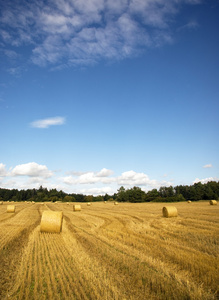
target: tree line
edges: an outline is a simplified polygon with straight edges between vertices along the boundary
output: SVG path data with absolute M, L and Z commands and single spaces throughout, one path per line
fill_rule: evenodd
M 210 182 L 203 184 L 199 182 L 189 186 L 187 185 L 181 185 L 174 187 L 171 186 L 167 187 L 161 187 L 158 189 L 153 189 L 147 192 L 145 192 L 139 187 L 134 186 L 134 188 L 126 189 L 122 186 L 112 195 L 105 194 L 104 196 L 100 196 L 86 195 L 73 193 L 69 194 L 62 191 L 63 190 L 58 191 L 55 189 L 48 190 L 48 189 L 41 186 L 39 189 L 29 189 L 25 190 L 9 189 L 0 188 L 0 201 L 13 201 L 17 202 L 22 201 L 47 202 L 47 201 L 52 202 L 60 201 L 65 202 L 83 202 L 106 201 L 133 202 L 131 203 L 144 202 L 171 202 L 191 200 L 191 201 L 206 200 L 219 200 L 219 182 L 214 181 L 210 181 Z

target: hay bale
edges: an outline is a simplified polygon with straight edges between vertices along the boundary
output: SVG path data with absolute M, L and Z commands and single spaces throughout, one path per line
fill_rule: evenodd
M 3 202 L 1 200 L 0 205 L 3 205 Z
M 63 213 L 62 211 L 53 211 L 47 210 L 45 211 L 44 211 L 41 218 L 40 231 L 43 232 L 56 233 L 60 233 L 62 229 Z
M 89 202 L 88 201 L 87 206 L 90 206 L 92 204 Z
M 15 211 L 15 205 L 7 205 L 7 213 L 14 213 Z
M 217 205 L 217 201 L 215 200 L 210 200 L 209 203 L 211 205 Z
M 114 205 L 118 205 L 118 201 L 117 203 L 115 200 Z
M 191 203 L 190 199 L 189 201 L 188 199 L 187 203 Z
M 173 206 L 165 206 L 167 207 L 163 207 L 162 212 L 163 212 L 163 216 L 167 218 L 172 217 L 176 217 L 178 215 L 177 208 Z
M 81 211 L 81 205 L 73 205 L 73 211 Z

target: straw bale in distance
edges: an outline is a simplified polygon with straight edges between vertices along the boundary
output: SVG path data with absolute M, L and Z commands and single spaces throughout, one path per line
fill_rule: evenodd
M 89 202 L 88 201 L 87 206 L 90 206 L 92 204 Z
M 189 201 L 188 199 L 187 203 L 191 203 L 190 199 Z
M 44 211 L 41 218 L 40 231 L 43 232 L 56 233 L 60 233 L 62 229 L 63 213 L 62 211 L 51 211 L 47 210 L 45 211 Z
M 114 205 L 118 205 L 118 201 L 117 203 L 115 200 Z
M 162 212 L 163 212 L 163 216 L 167 218 L 172 217 L 176 217 L 178 215 L 177 208 L 173 206 L 165 206 L 167 207 L 163 207 Z
M 7 205 L 7 212 L 10 213 L 14 213 L 15 211 L 15 205 Z
M 0 205 L 3 205 L 3 202 L 0 202 Z
M 73 211 L 81 211 L 81 205 L 73 205 Z
M 215 200 L 211 200 L 209 201 L 210 205 L 217 205 L 217 201 Z

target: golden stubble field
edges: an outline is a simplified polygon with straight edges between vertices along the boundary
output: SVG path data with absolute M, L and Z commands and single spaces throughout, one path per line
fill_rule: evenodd
M 16 213 L 6 213 L 7 204 L 0 205 L 0 299 L 107 299 L 131 299 L 135 300 L 166 299 L 192 299 L 203 300 L 219 298 L 218 288 L 219 284 L 219 206 L 210 206 L 206 200 L 194 203 L 174 203 L 179 215 L 175 218 L 163 218 L 161 209 L 169 204 L 159 203 L 148 203 L 140 204 L 120 203 L 116 206 L 112 203 L 92 203 L 91 207 L 81 202 L 82 211 L 76 212 L 72 211 L 73 204 L 55 203 L 40 204 L 36 203 L 16 203 Z M 61 234 L 44 233 L 40 232 L 40 224 L 41 216 L 44 210 L 62 210 L 64 216 Z

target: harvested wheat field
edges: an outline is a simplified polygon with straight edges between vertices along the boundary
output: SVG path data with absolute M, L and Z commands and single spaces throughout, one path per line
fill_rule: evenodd
M 165 203 L 147 203 L 141 204 L 119 203 L 118 207 L 111 203 L 93 203 L 90 207 L 85 203 L 80 203 L 81 211 L 74 213 L 72 204 L 53 203 L 39 204 L 15 203 L 16 211 L 12 214 L 7 213 L 6 204 L 0 205 L 0 299 L 107 299 L 116 299 L 120 300 L 129 299 L 137 300 L 156 299 L 195 299 L 199 300 L 218 299 L 219 271 L 219 206 L 211 206 L 206 200 L 190 204 L 186 203 L 173 203 L 177 210 L 178 216 L 171 218 L 164 218 L 162 212 Z M 63 211 L 62 231 L 58 233 L 40 232 L 41 217 L 44 210 Z

